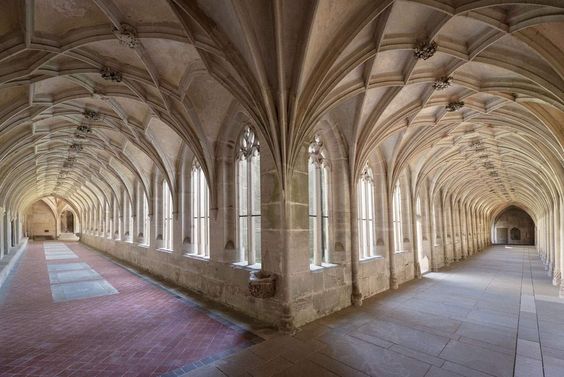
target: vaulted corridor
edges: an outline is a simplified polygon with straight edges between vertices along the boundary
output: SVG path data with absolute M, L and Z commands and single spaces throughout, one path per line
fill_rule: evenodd
M 561 298 L 564 291 L 564 0 L 1 0 L 0 5 L 0 267 L 2 360 L 20 373 L 95 375 L 179 375 L 196 366 L 208 368 L 197 374 L 243 374 L 374 375 L 489 376 L 558 374 L 562 351 Z M 262 339 L 256 355 L 248 346 L 238 358 L 212 366 L 220 358 Z M 284 357 L 272 357 L 271 341 L 275 349 L 290 349 Z M 131 359 L 147 357 L 154 354 L 131 370 Z M 191 309 L 200 296 L 204 311 Z

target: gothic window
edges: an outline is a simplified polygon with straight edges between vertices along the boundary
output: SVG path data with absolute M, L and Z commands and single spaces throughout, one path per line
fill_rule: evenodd
M 147 197 L 143 194 L 142 193 L 143 201 L 143 213 L 145 217 L 144 216 L 143 229 L 143 240 L 145 245 L 149 245 L 150 235 L 150 226 L 149 207 Z
M 193 216 L 192 231 L 193 254 L 203 257 L 209 257 L 209 193 L 207 183 L 202 169 L 198 161 L 194 160 L 192 168 L 191 186 L 192 198 L 192 214 Z
M 359 255 L 361 259 L 371 258 L 375 256 L 375 235 L 374 212 L 374 186 L 372 170 L 366 165 L 361 175 L 358 185 L 358 224 L 359 246 Z
M 254 133 L 249 127 L 246 126 L 239 140 L 237 161 L 236 165 L 237 169 L 238 239 L 238 244 L 240 252 L 240 261 L 250 265 L 256 265 L 261 263 L 261 208 L 260 185 L 260 151 L 258 139 Z
M 310 264 L 319 266 L 323 263 L 328 263 L 329 227 L 328 194 L 328 169 L 322 142 L 317 134 L 309 147 L 308 179 L 309 183 L 309 234 Z
M 172 195 L 166 180 L 163 180 L 162 198 L 163 202 L 163 248 L 170 250 L 172 250 L 172 217 L 173 213 L 172 202 Z
M 393 195 L 393 201 L 392 205 L 393 209 L 392 223 L 393 221 L 394 243 L 394 248 L 395 252 L 401 252 L 403 248 L 403 235 L 402 222 L 401 199 L 401 190 L 399 180 L 395 188 Z

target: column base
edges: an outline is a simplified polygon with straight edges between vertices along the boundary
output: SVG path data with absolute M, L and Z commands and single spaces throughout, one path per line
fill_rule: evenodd
M 390 288 L 395 290 L 399 288 L 399 285 L 397 281 L 397 278 L 393 277 L 390 280 Z
M 415 268 L 414 274 L 415 279 L 421 279 L 422 277 L 421 268 L 420 263 L 415 263 L 414 270 Z
M 561 273 L 562 272 L 558 271 L 556 272 L 555 272 L 553 277 L 552 284 L 555 286 L 560 286 L 561 284 Z
M 285 334 L 294 334 L 296 331 L 296 329 L 293 322 L 293 316 L 291 312 L 291 308 L 287 305 L 283 305 L 282 312 L 282 314 L 279 325 L 279 331 Z

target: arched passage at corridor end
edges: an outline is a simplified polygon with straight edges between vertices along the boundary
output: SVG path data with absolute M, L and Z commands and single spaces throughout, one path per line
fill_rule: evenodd
M 535 223 L 531 216 L 524 210 L 516 206 L 509 206 L 498 215 L 492 224 L 492 231 L 491 235 L 493 244 L 512 245 L 535 245 Z

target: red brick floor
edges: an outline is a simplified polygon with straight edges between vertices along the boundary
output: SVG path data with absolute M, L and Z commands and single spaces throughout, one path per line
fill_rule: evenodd
M 45 261 L 42 242 L 30 243 L 17 268 L 3 292 L 4 299 L 0 303 L 0 376 L 157 376 L 176 369 L 192 362 L 232 349 L 244 346 L 251 335 L 229 327 L 208 316 L 204 311 L 186 304 L 168 292 L 153 285 L 76 242 L 67 244 L 80 259 Z M 118 290 L 120 294 L 54 303 L 51 294 L 47 263 L 67 263 L 86 262 Z

